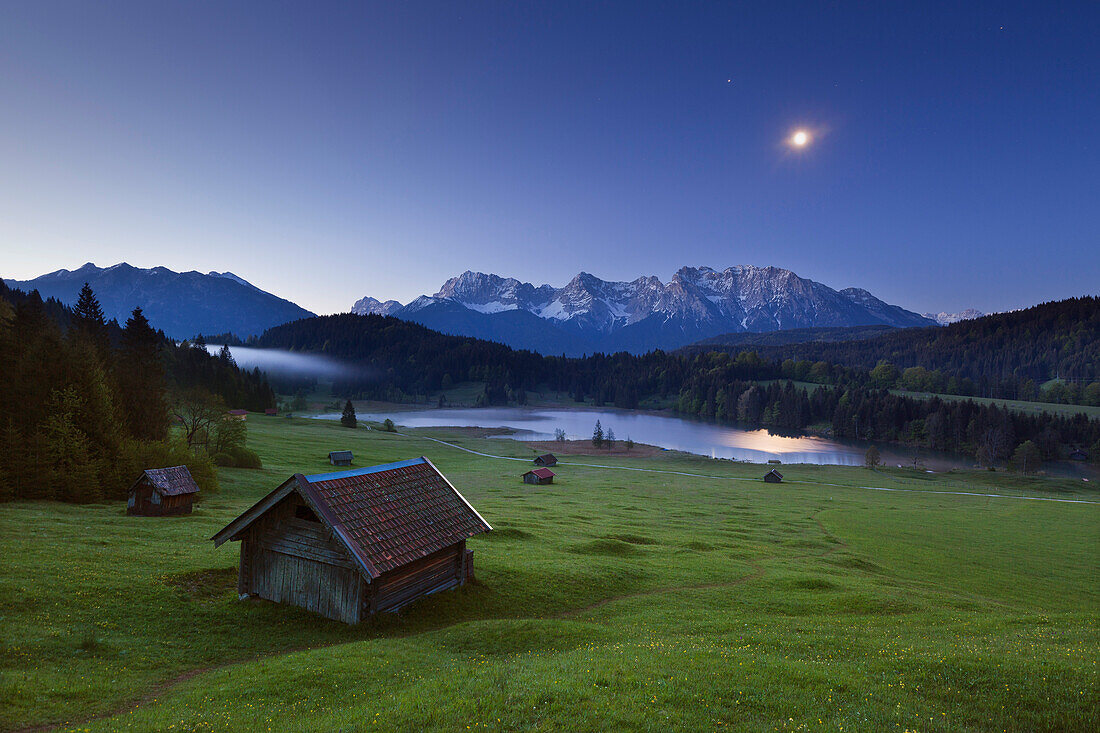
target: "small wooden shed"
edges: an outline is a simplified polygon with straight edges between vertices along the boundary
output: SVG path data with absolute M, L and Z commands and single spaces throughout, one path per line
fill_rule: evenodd
M 1084 461 L 1088 459 L 1088 454 L 1084 451 L 1079 448 L 1076 448 L 1070 452 L 1069 457 L 1072 460 L 1080 461 Z
M 552 483 L 555 474 L 547 468 L 538 468 L 527 472 L 522 475 L 524 483 L 542 485 Z
M 764 475 L 764 481 L 768 483 L 781 483 L 783 478 L 782 474 L 778 470 L 772 469 L 768 473 Z
M 199 488 L 185 465 L 166 468 L 144 470 L 129 489 L 127 513 L 131 515 L 144 516 L 165 516 L 190 514 Z
M 268 416 L 275 416 L 279 413 L 278 412 L 277 408 L 266 408 L 265 411 L 265 415 Z
M 533 462 L 536 465 L 547 467 L 556 465 L 558 461 L 552 453 L 548 453 L 536 457 Z
M 229 419 L 247 420 L 248 411 L 243 409 L 233 409 L 228 411 L 226 416 L 228 420 Z
M 349 450 L 344 450 L 340 451 L 334 451 L 329 453 L 329 460 L 331 465 L 338 466 L 351 466 L 353 459 L 353 453 Z
M 462 585 L 472 577 L 472 551 L 466 549 L 466 539 L 493 529 L 426 457 L 420 458 L 366 468 L 308 476 L 294 475 L 211 538 L 217 547 L 229 540 L 241 542 L 238 590 L 241 599 L 252 596 L 302 607 L 333 619 L 354 623 L 375 612 L 396 610 L 420 597 Z

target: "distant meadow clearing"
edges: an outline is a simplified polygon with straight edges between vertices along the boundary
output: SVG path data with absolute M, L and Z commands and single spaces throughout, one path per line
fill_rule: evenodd
M 250 416 L 249 445 L 263 458 L 263 470 L 221 469 L 221 492 L 204 496 L 193 516 L 168 519 L 126 517 L 123 502 L 85 506 L 25 502 L 0 505 L 2 652 L 0 726 L 5 730 L 267 730 L 289 731 L 414 730 L 756 730 L 1087 731 L 1100 729 L 1100 504 L 958 495 L 965 492 L 1100 502 L 1081 482 L 972 472 L 929 475 L 914 471 L 789 465 L 782 485 L 763 484 L 763 467 L 678 454 L 571 456 L 568 460 L 720 477 L 559 466 L 554 485 L 522 485 L 523 463 L 481 457 L 424 439 L 432 436 L 487 453 L 533 458 L 534 449 L 520 442 L 472 437 L 473 431 L 425 429 L 407 437 L 309 419 Z M 492 525 L 495 532 L 471 540 L 477 582 L 353 627 L 269 602 L 236 600 L 237 545 L 215 549 L 207 538 L 291 474 L 326 471 L 328 450 L 353 449 L 356 467 L 427 455 Z

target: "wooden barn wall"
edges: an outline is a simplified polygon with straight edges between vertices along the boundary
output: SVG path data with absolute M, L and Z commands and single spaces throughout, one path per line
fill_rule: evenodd
M 240 592 L 255 595 L 275 602 L 293 604 L 331 618 L 351 623 L 359 622 L 363 596 L 360 572 L 327 527 L 321 523 L 295 517 L 296 508 L 305 504 L 297 494 L 291 494 L 250 527 L 242 545 Z
M 130 493 L 127 510 L 129 514 L 148 516 L 166 516 L 186 514 L 191 514 L 194 497 L 193 493 L 175 496 L 163 496 L 156 493 L 147 481 L 143 481 Z
M 465 543 L 464 541 L 382 575 L 372 584 L 369 608 L 372 612 L 394 610 L 421 596 L 454 587 L 463 583 L 465 578 Z

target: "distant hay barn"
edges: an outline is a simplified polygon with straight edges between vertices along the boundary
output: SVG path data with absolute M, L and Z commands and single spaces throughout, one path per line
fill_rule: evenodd
M 227 419 L 247 420 L 248 411 L 243 409 L 234 409 L 227 412 Z
M 211 538 L 217 547 L 229 540 L 241 542 L 238 587 L 240 598 L 251 596 L 302 607 L 332 619 L 354 624 L 373 613 L 396 610 L 422 596 L 460 586 L 472 577 L 472 551 L 466 549 L 466 539 L 493 529 L 427 458 L 420 458 L 366 468 L 308 476 L 294 475 Z
M 781 483 L 783 478 L 782 474 L 777 470 L 773 469 L 764 475 L 764 481 L 768 483 Z
M 330 452 L 328 456 L 331 465 L 338 466 L 351 466 L 353 459 L 353 452 L 348 450 Z
M 265 415 L 268 416 L 275 416 L 279 413 L 278 412 L 277 408 L 266 408 L 265 411 Z
M 193 503 L 199 491 L 198 487 L 186 466 L 177 466 L 169 468 L 146 469 L 131 486 L 128 493 L 128 501 L 127 514 L 139 516 L 167 516 L 188 514 L 192 513 Z
M 551 484 L 555 475 L 553 472 L 546 468 L 537 468 L 523 474 L 522 478 L 524 483 L 540 485 Z
M 1069 457 L 1071 460 L 1080 461 L 1084 461 L 1088 459 L 1088 454 L 1084 451 L 1076 447 L 1074 450 L 1070 452 Z
M 534 459 L 534 464 L 545 467 L 554 466 L 558 463 L 557 458 L 552 453 L 548 453 L 539 456 Z

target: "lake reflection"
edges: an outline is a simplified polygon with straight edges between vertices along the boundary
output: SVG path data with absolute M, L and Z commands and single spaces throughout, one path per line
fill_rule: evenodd
M 523 441 L 553 440 L 555 429 L 563 429 L 569 439 L 590 439 L 597 419 L 605 431 L 613 430 L 616 440 L 621 442 L 630 436 L 635 442 L 714 457 L 762 463 L 777 459 L 785 463 L 802 463 L 836 465 L 862 465 L 867 445 L 809 436 L 789 436 L 774 434 L 762 429 L 744 429 L 676 417 L 671 415 L 646 412 L 614 410 L 525 408 L 433 408 L 393 413 L 365 413 L 358 415 L 361 420 L 381 422 L 388 417 L 396 423 L 410 428 L 455 426 L 468 427 L 506 427 L 518 431 L 511 438 Z M 942 454 L 932 455 L 924 453 L 921 462 L 928 468 L 938 470 L 969 467 L 973 462 Z M 913 455 L 885 446 L 879 446 L 885 463 L 911 465 Z M 339 414 L 317 416 L 329 419 L 339 419 Z

